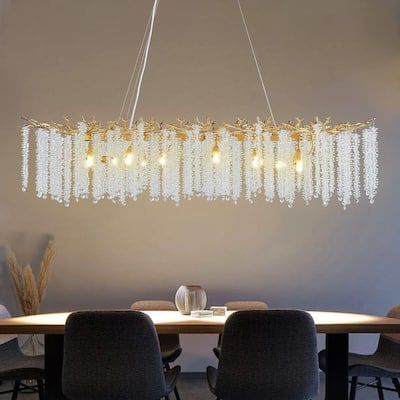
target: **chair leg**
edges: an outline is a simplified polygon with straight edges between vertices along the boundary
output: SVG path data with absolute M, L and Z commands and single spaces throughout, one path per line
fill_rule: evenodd
M 167 372 L 168 371 L 171 369 L 169 364 L 167 361 L 164 365 L 164 366 Z
M 376 378 L 377 382 L 377 388 L 379 400 L 384 400 L 384 396 L 383 391 L 381 379 L 378 377 Z
M 15 381 L 13 389 L 12 396 L 11 400 L 17 400 L 19 390 L 21 382 L 18 380 L 19 381 Z
M 395 388 L 398 394 L 398 395 L 400 399 L 400 383 L 398 378 L 393 378 L 392 381 Z
M 355 400 L 356 396 L 356 394 L 358 378 L 357 376 L 353 376 L 351 380 L 351 386 L 349 400 Z
M 177 388 L 175 385 L 174 391 L 174 395 L 175 393 L 176 400 L 180 400 L 180 396 Z
M 167 396 L 169 395 L 165 396 L 165 400 L 169 400 L 169 396 Z
M 37 388 L 38 392 L 39 400 L 43 400 L 45 399 L 44 394 L 43 380 L 37 380 Z

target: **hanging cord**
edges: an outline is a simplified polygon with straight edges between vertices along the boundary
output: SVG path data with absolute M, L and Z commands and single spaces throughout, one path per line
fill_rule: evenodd
M 276 126 L 276 123 L 272 109 L 267 91 L 260 69 L 251 38 L 249 32 L 244 14 L 241 5 L 240 0 L 237 0 L 237 2 L 240 12 L 244 26 L 247 36 L 251 49 L 256 67 L 259 75 L 259 77 L 268 107 L 274 126 Z
M 139 75 L 137 87 L 131 115 L 129 123 L 129 128 L 131 128 L 133 123 L 141 88 L 144 72 L 146 68 L 147 60 L 151 42 L 155 18 L 159 1 L 160 0 L 155 0 L 152 11 L 150 22 L 150 26 L 144 53 L 142 65 Z
M 149 17 L 146 27 L 145 32 L 143 36 L 140 48 L 133 68 L 130 78 L 123 102 L 120 112 L 118 120 L 121 120 L 122 116 L 123 116 L 126 104 L 131 88 L 134 76 L 135 76 L 140 56 L 141 56 L 143 47 L 146 39 L 148 30 L 150 23 L 151 17 Z M 138 77 L 136 77 L 136 79 L 133 91 L 134 93 L 137 85 L 137 83 Z M 127 110 L 131 109 L 132 97 L 131 100 Z M 143 57 L 139 67 L 142 65 Z

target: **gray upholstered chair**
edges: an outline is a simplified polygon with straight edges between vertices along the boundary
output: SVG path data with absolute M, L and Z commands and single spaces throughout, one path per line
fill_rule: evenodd
M 37 387 L 31 388 L 38 392 L 40 400 L 44 399 L 43 385 L 44 373 L 44 356 L 36 356 L 32 357 L 23 355 L 19 348 L 17 336 L 15 335 L 0 335 L 0 381 L 14 381 L 14 385 L 13 390 L 7 391 L 1 391 L 0 394 L 12 393 L 12 400 L 16 400 L 18 396 L 19 391 L 27 387 L 20 381 L 27 380 L 37 380 Z M 0 319 L 5 319 L 11 317 L 8 311 L 4 306 L 0 304 Z
M 182 352 L 180 344 L 179 334 L 158 334 L 162 358 L 164 365 L 166 370 L 170 370 L 170 363 L 175 362 Z M 135 302 L 131 306 L 131 310 L 138 311 L 177 311 L 175 304 L 173 302 L 164 300 L 144 300 Z M 177 400 L 180 400 L 179 392 L 176 386 L 174 392 Z
M 290 310 L 262 310 L 258 311 L 239 311 L 228 318 L 225 327 L 218 369 L 207 367 L 207 377 L 211 391 L 218 399 L 229 400 L 244 400 L 257 399 L 280 400 L 286 399 L 295 400 L 307 400 L 317 395 L 319 383 L 316 331 L 312 317 L 307 312 Z
M 225 303 L 225 308 L 226 306 L 228 311 L 239 310 L 267 310 L 269 305 L 264 302 L 260 301 L 231 301 Z M 222 335 L 218 335 L 218 342 L 217 347 L 213 348 L 213 351 L 216 357 L 219 358 L 221 349 L 222 337 Z
M 400 385 L 399 381 L 400 375 L 400 334 L 381 334 L 376 351 L 370 355 L 365 355 L 353 353 L 349 353 L 349 375 L 351 379 L 350 400 L 354 400 L 356 396 L 356 391 L 359 384 L 362 387 L 373 387 L 377 389 L 380 400 L 384 399 L 383 389 L 396 391 L 400 398 Z M 326 371 L 326 351 L 324 350 L 319 353 L 319 361 L 321 370 Z M 400 304 L 390 310 L 387 315 L 388 317 L 400 319 Z M 381 378 L 388 378 L 392 380 L 394 388 L 383 387 Z M 360 377 L 363 378 L 372 378 L 376 381 L 366 384 L 358 381 Z
M 71 314 L 68 318 L 66 323 L 64 341 L 64 353 L 62 377 L 62 388 L 65 396 L 71 400 L 152 400 L 164 398 L 168 399 L 168 395 L 173 391 L 181 367 L 176 367 L 164 373 L 159 345 L 155 328 L 150 318 L 143 313 L 132 311 L 85 311 Z

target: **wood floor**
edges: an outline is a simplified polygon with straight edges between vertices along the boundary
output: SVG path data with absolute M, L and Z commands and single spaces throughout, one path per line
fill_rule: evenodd
M 209 391 L 205 376 L 204 374 L 198 373 L 185 373 L 181 375 L 178 386 L 182 400 L 215 400 L 215 398 Z M 378 400 L 378 396 L 375 389 L 366 388 L 358 392 L 357 396 L 357 400 Z M 20 400 L 37 400 L 37 396 L 32 394 L 22 394 L 17 398 Z M 385 400 L 391 400 L 400 399 L 394 392 L 385 392 Z M 323 394 L 324 392 L 324 386 L 323 377 L 322 377 L 319 400 L 324 398 Z M 0 400 L 7 400 L 11 398 L 11 395 L 0 395 Z M 10 386 L 5 383 L 0 386 L 0 391 Z M 384 381 L 384 385 L 390 386 L 390 381 Z M 174 395 L 170 395 L 170 399 L 175 400 Z

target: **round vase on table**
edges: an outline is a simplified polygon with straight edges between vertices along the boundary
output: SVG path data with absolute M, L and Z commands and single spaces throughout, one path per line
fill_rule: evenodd
M 175 303 L 178 310 L 184 315 L 190 315 L 190 311 L 204 310 L 206 306 L 207 302 L 207 298 L 205 290 L 201 286 L 197 285 L 181 285 L 177 291 L 175 297 Z

